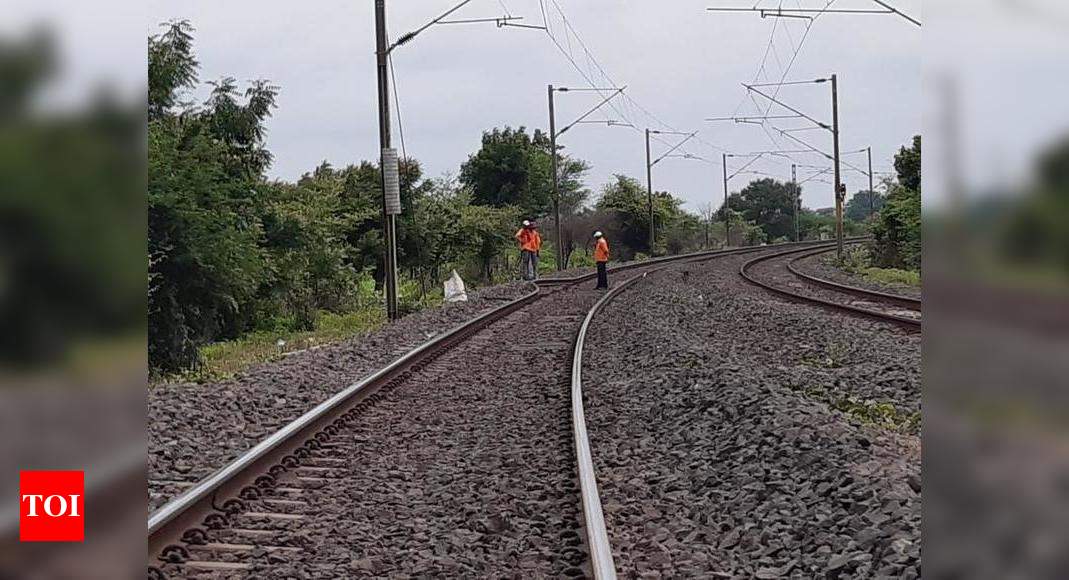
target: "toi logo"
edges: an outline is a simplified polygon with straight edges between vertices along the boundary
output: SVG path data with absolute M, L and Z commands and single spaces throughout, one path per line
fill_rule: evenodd
M 20 513 L 19 535 L 22 542 L 80 542 L 84 540 L 84 473 L 80 471 L 21 471 L 19 491 Z

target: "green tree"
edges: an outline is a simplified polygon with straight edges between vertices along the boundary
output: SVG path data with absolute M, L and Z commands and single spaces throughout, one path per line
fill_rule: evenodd
M 182 90 L 192 88 L 197 80 L 198 62 L 193 54 L 193 28 L 188 21 L 178 20 L 165 25 L 165 30 L 162 34 L 149 37 L 148 42 L 148 118 L 150 122 L 164 116 L 178 105 Z
M 885 197 L 879 192 L 864 190 L 858 192 L 847 201 L 844 212 L 845 218 L 857 222 L 864 222 L 874 215 L 885 205 L 886 201 Z
M 898 182 L 908 190 L 920 193 L 922 181 L 921 178 L 921 164 L 922 160 L 921 149 L 921 136 L 917 135 L 913 137 L 911 148 L 901 147 L 899 153 L 895 155 L 894 165 L 898 178 Z
M 921 270 L 921 136 L 913 137 L 912 147 L 908 148 L 902 147 L 895 157 L 894 164 L 899 182 L 890 185 L 885 207 L 881 210 L 873 227 L 874 238 L 872 256 L 877 267 Z
M 1036 163 L 1036 179 L 1024 196 L 1009 212 L 1008 220 L 999 238 L 1001 252 L 1015 263 L 1031 268 L 1069 274 L 1069 196 L 1069 139 L 1063 139 L 1041 154 Z
M 602 193 L 595 207 L 615 220 L 619 227 L 619 245 L 623 245 L 624 255 L 642 252 L 649 254 L 664 253 L 666 240 L 664 232 L 670 229 L 681 216 L 682 201 L 667 192 L 654 192 L 653 198 L 654 222 L 658 229 L 658 248 L 649 248 L 649 202 L 647 190 L 638 180 L 622 175 L 615 175 L 613 181 L 603 187 Z
M 548 214 L 552 207 L 553 197 L 551 175 L 550 139 L 538 129 L 530 136 L 524 127 L 517 129 L 507 128 L 484 132 L 480 150 L 471 156 L 461 167 L 460 182 L 471 190 L 474 204 L 497 207 L 516 206 L 528 217 L 540 217 Z M 589 196 L 582 184 L 582 179 L 589 167 L 585 162 L 558 154 L 558 170 L 562 212 L 568 214 L 578 210 Z
M 878 215 L 878 219 L 873 228 L 874 241 L 873 246 L 876 265 L 880 267 L 914 270 L 921 270 L 921 196 L 920 192 L 909 189 L 897 183 L 892 187 L 885 206 Z
M 732 209 L 740 212 L 745 220 L 755 224 L 764 231 L 766 238 L 772 239 L 792 237 L 794 228 L 794 204 L 797 197 L 798 186 L 769 178 L 751 181 L 742 191 L 729 195 L 728 206 Z
M 148 158 L 149 358 L 152 369 L 172 372 L 198 364 L 197 347 L 213 339 L 237 336 L 253 322 L 254 306 L 267 266 L 266 253 L 261 246 L 263 201 L 257 189 L 263 185 L 262 172 L 272 159 L 264 144 L 264 123 L 274 107 L 277 88 L 262 81 L 253 82 L 240 100 L 233 79 L 220 80 L 202 107 L 177 113 L 178 94 L 194 86 L 196 75 L 188 22 L 171 22 L 166 33 L 149 39 L 149 79 L 153 79 L 148 106 L 153 115 L 148 128 Z

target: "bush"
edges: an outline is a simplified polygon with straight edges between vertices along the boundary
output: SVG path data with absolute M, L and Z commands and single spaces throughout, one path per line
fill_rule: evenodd
M 886 206 L 880 213 L 873 229 L 874 242 L 873 247 L 874 264 L 879 267 L 921 271 L 921 197 L 919 192 L 907 189 L 899 185 L 893 187 Z

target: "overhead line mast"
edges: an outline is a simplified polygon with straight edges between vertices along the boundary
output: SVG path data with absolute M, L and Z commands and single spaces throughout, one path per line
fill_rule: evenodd
M 375 30 L 378 92 L 378 113 L 380 144 L 380 182 L 383 192 L 382 209 L 384 245 L 384 272 L 385 300 L 388 319 L 392 321 L 399 317 L 398 303 L 396 215 L 401 215 L 399 163 L 397 152 L 392 146 L 390 118 L 390 64 L 392 52 L 397 48 L 407 43 L 432 26 L 439 24 L 456 24 L 478 22 L 496 22 L 499 28 L 508 25 L 513 26 L 510 21 L 520 19 L 507 14 L 505 17 L 492 19 L 473 19 L 461 21 L 444 20 L 473 0 L 463 0 L 439 16 L 415 30 L 402 35 L 390 45 L 387 32 L 385 0 L 375 0 Z

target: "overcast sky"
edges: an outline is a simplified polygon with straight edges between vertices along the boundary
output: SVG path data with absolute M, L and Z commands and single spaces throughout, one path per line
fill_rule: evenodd
M 1069 85 L 1069 11 L 1062 0 L 928 0 L 922 14 L 919 0 L 896 0 L 896 6 L 925 22 L 922 59 L 920 30 L 895 16 L 822 16 L 813 26 L 788 77 L 796 80 L 840 73 L 844 152 L 873 145 L 877 171 L 889 170 L 894 151 L 920 129 L 923 109 L 926 132 L 925 203 L 940 200 L 948 151 L 960 154 L 962 179 L 974 193 L 1027 180 L 1034 154 L 1067 134 L 1069 114 L 1063 99 Z M 371 1 L 245 2 L 107 0 L 103 1 L 37 0 L 6 5 L 0 35 L 14 37 L 43 22 L 59 34 L 62 71 L 49 93 L 63 103 L 83 103 L 88 90 L 103 83 L 143 99 L 145 80 L 144 34 L 156 32 L 160 21 L 186 17 L 198 27 L 197 48 L 205 81 L 229 74 L 241 79 L 265 77 L 282 86 L 281 105 L 270 125 L 269 145 L 278 158 L 272 175 L 293 179 L 325 158 L 337 165 L 377 156 Z M 762 19 L 756 14 L 706 14 L 706 5 L 728 6 L 728 0 L 660 1 L 557 0 L 601 66 L 638 104 L 678 129 L 701 129 L 703 142 L 687 150 L 719 163 L 719 147 L 740 153 L 775 147 L 759 126 L 701 123 L 708 116 L 755 113 L 739 82 L 777 80 L 804 33 L 807 21 Z M 433 28 L 395 55 L 410 153 L 424 162 L 430 176 L 453 171 L 477 147 L 481 130 L 497 125 L 546 126 L 545 84 L 583 86 L 586 82 L 542 31 L 496 28 L 492 24 Z M 616 171 L 642 178 L 645 164 L 641 134 L 625 129 L 583 124 L 562 139 L 569 152 L 593 163 L 589 183 L 595 191 Z M 712 198 L 721 200 L 720 166 L 669 158 L 655 168 L 656 185 L 684 196 L 692 209 Z M 390 5 L 390 26 L 395 36 L 422 24 L 452 4 L 446 0 Z M 820 120 L 830 116 L 826 85 L 784 87 L 782 97 Z M 593 68 L 550 4 L 550 26 L 566 51 L 570 40 L 581 69 Z M 558 100 L 562 125 L 584 111 L 595 95 L 568 94 Z M 503 0 L 509 12 L 541 25 L 538 0 Z M 496 0 L 475 0 L 456 17 L 500 16 L 505 9 Z M 811 181 L 805 187 L 805 203 L 812 207 L 831 205 L 831 186 Z M 603 117 L 659 126 L 629 101 Z M 959 136 L 949 148 L 940 132 L 947 109 L 958 115 Z M 938 88 L 942 77 L 957 78 L 958 98 L 949 110 Z M 788 178 L 790 160 L 756 162 L 754 169 Z M 827 134 L 811 131 L 796 134 L 822 149 L 831 148 Z M 865 178 L 848 168 L 845 174 L 851 193 L 865 185 Z M 834 8 L 869 8 L 870 0 L 837 0 Z M 821 164 L 821 157 L 795 155 L 798 164 Z M 757 75 L 771 35 L 774 41 L 763 73 Z M 783 0 L 811 6 L 823 6 L 825 0 Z M 844 159 L 863 169 L 864 155 Z M 734 190 L 752 176 L 742 175 L 731 182 Z M 656 142 L 655 154 L 667 147 Z
M 595 192 L 617 172 L 645 179 L 643 128 L 701 131 L 685 150 L 709 162 L 668 157 L 654 168 L 654 185 L 683 197 L 691 209 L 722 198 L 721 153 L 805 148 L 770 130 L 771 138 L 759 125 L 703 122 L 705 117 L 759 114 L 739 83 L 779 81 L 799 43 L 806 38 L 786 80 L 839 76 L 843 152 L 873 146 L 875 170 L 888 172 L 894 151 L 921 130 L 920 29 L 895 16 L 821 16 L 805 35 L 808 21 L 705 12 L 707 6 L 746 5 L 722 0 L 695 1 L 545 0 L 551 36 L 544 31 L 478 24 L 435 26 L 394 53 L 407 153 L 423 162 L 427 175 L 456 174 L 466 157 L 478 148 L 482 131 L 507 125 L 546 128 L 548 121 L 546 86 L 590 86 L 565 54 L 568 50 L 580 68 L 598 84 L 610 84 L 595 67 L 600 66 L 629 95 L 591 117 L 629 122 L 639 129 L 581 124 L 560 139 L 568 153 L 591 162 L 588 184 Z M 267 78 L 281 87 L 278 109 L 269 124 L 268 144 L 276 159 L 271 175 L 293 180 L 325 159 L 336 166 L 377 157 L 373 8 L 371 0 L 261 1 L 255 3 L 194 0 L 180 1 L 149 1 L 150 33 L 158 22 L 185 17 L 196 27 L 196 47 L 204 81 L 230 75 L 240 80 Z M 451 18 L 522 16 L 524 24 L 544 24 L 539 0 L 474 0 Z M 393 38 L 420 26 L 456 3 L 452 0 L 387 3 L 389 30 Z M 831 121 L 830 84 L 783 87 L 779 97 L 816 118 Z M 568 93 L 558 97 L 558 125 L 567 124 L 598 102 L 596 93 Z M 804 202 L 811 207 L 832 205 L 831 185 L 813 180 L 804 186 Z M 772 157 L 755 162 L 750 169 L 789 179 L 790 159 Z M 830 153 L 830 133 L 818 130 L 792 134 Z M 851 192 L 866 186 L 867 177 L 849 169 L 844 176 Z M 797 164 L 829 166 L 819 154 L 795 154 Z M 866 0 L 838 0 L 835 8 L 872 7 Z M 920 15 L 918 0 L 896 0 L 902 10 Z M 865 170 L 865 154 L 844 156 L 845 160 Z M 733 192 L 755 175 L 742 174 L 732 180 Z M 748 160 L 728 159 L 732 173 Z M 781 127 L 803 127 L 806 123 L 788 119 Z M 654 141 L 655 157 L 670 145 Z M 804 6 L 823 7 L 825 0 L 812 0 Z M 593 56 L 593 62 L 578 43 L 580 37 Z M 802 179 L 819 170 L 799 169 Z M 566 27 L 561 10 L 576 34 Z

